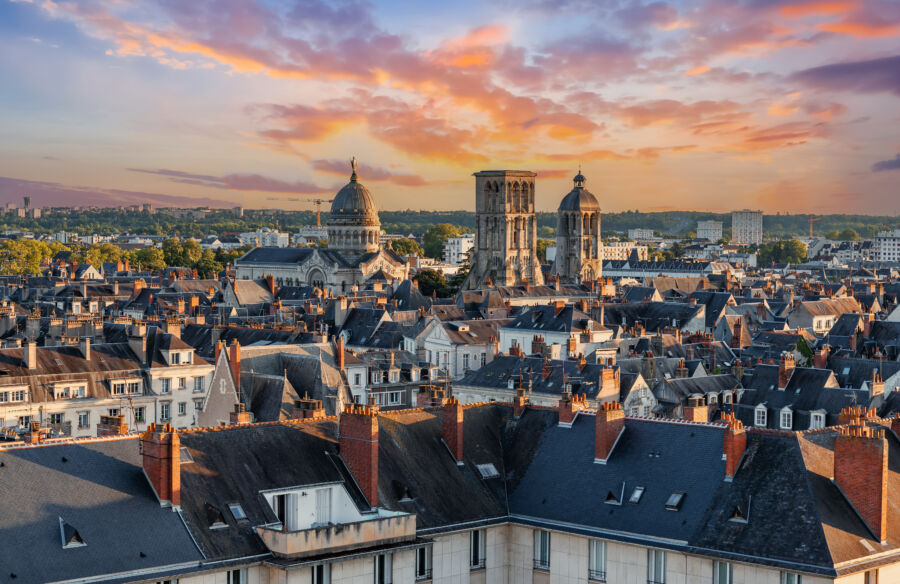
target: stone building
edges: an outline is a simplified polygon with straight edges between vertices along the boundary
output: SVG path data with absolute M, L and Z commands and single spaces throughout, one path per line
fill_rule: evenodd
M 574 178 L 574 187 L 562 200 L 558 208 L 557 241 L 556 259 L 553 268 L 553 273 L 565 282 L 579 283 L 583 281 L 593 281 L 601 277 L 603 256 L 600 234 L 600 207 L 596 197 L 584 188 L 585 178 L 580 171 Z
M 476 239 L 471 270 L 462 288 L 467 289 L 478 289 L 488 285 L 507 286 L 516 285 L 523 281 L 535 285 L 543 285 L 543 277 L 536 251 L 536 230 L 534 172 L 502 170 L 476 172 Z

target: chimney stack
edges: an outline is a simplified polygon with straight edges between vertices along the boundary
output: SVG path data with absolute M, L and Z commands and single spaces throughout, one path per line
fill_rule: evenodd
M 235 385 L 238 389 L 240 394 L 241 370 L 241 349 L 240 345 L 236 339 L 233 339 L 229 348 L 228 359 Z
M 229 415 L 229 421 L 230 425 L 247 424 L 251 423 L 251 413 L 246 411 L 245 404 L 239 402 L 234 405 L 234 410 Z
M 616 401 L 602 403 L 598 410 L 596 416 L 595 439 L 595 463 L 606 464 L 614 448 L 625 428 L 625 414 L 620 404 Z
M 91 359 L 91 337 L 81 337 L 79 341 L 79 347 L 83 357 L 85 360 L 90 361 Z
M 784 390 L 788 384 L 795 366 L 795 361 L 793 355 L 787 351 L 781 353 L 779 364 L 778 389 Z
M 27 444 L 37 444 L 41 442 L 42 438 L 41 422 L 36 420 L 30 422 L 28 429 L 24 435 L 24 442 Z
M 520 384 L 515 388 L 515 395 L 513 400 L 514 416 L 517 419 L 522 416 L 528 404 L 528 398 L 526 394 L 524 386 Z
M 294 407 L 293 418 L 298 419 L 320 419 L 325 417 L 325 412 L 321 400 L 311 399 L 306 393 L 303 398 L 295 400 Z
M 869 528 L 882 543 L 887 539 L 887 505 L 888 442 L 884 434 L 884 428 L 861 425 L 839 426 L 834 445 L 834 482 L 850 502 Z
M 442 409 L 443 439 L 453 455 L 458 465 L 463 464 L 463 434 L 464 412 L 462 406 L 454 396 L 447 400 Z
M 356 481 L 371 507 L 376 507 L 378 503 L 378 430 L 377 407 L 350 405 L 339 418 L 339 450 L 341 457 Z
M 873 398 L 884 393 L 885 384 L 881 376 L 878 371 L 873 369 L 872 378 L 869 383 L 869 399 L 870 403 Z
M 275 294 L 275 282 L 273 274 L 268 274 L 264 277 L 267 288 L 273 297 Z
M 578 394 L 572 395 L 568 390 L 564 390 L 558 404 L 558 422 L 560 426 L 571 427 L 578 412 L 587 407 L 585 395 L 578 396 Z
M 687 406 L 684 409 L 684 419 L 688 421 L 707 423 L 709 420 L 709 410 L 704 397 L 695 396 L 688 398 Z
M 25 342 L 24 355 L 24 360 L 27 369 L 35 369 L 37 366 L 37 343 L 33 340 L 29 340 Z
M 723 441 L 723 454 L 725 455 L 726 463 L 725 480 L 730 482 L 733 478 L 737 470 L 738 465 L 746 449 L 746 445 L 747 437 L 741 421 L 735 418 L 733 413 L 730 414 L 723 412 L 722 419 L 726 425 Z
M 141 436 L 141 451 L 144 471 L 161 505 L 176 507 L 180 506 L 180 440 L 170 424 L 160 425 L 152 422 L 149 427 Z
M 128 433 L 128 424 L 124 421 L 126 417 L 122 414 L 114 416 L 102 415 L 100 417 L 100 421 L 97 426 L 97 437 L 124 435 Z
M 145 364 L 147 360 L 146 339 L 146 326 L 142 323 L 134 323 L 128 327 L 128 340 L 129 346 L 139 360 L 141 364 Z

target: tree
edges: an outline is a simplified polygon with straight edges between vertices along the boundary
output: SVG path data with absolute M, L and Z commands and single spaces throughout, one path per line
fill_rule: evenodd
M 154 271 L 158 272 L 163 270 L 167 267 L 163 250 L 153 247 L 141 249 L 134 252 L 133 260 L 141 269 Z
M 422 293 L 426 296 L 431 296 L 435 291 L 439 297 L 445 297 L 449 295 L 447 280 L 442 273 L 434 270 L 421 270 L 414 276 L 413 280 L 417 282 Z
M 860 238 L 859 233 L 855 230 L 851 228 L 845 228 L 839 233 L 838 240 L 843 241 L 858 241 Z
M 806 246 L 801 242 L 795 239 L 787 241 L 778 241 L 765 243 L 759 248 L 758 257 L 759 264 L 764 265 L 773 263 L 784 264 L 791 264 L 802 263 L 806 257 Z
M 40 275 L 42 262 L 51 258 L 56 253 L 51 251 L 51 247 L 44 242 L 30 239 L 5 240 L 0 246 L 0 274 L 7 275 Z
M 836 229 L 832 229 L 826 232 L 826 238 L 833 241 L 839 240 L 840 236 L 840 232 Z
M 162 245 L 162 251 L 164 255 L 164 260 L 167 266 L 183 266 L 185 263 L 182 245 L 179 239 L 173 237 L 165 240 Z
M 194 267 L 200 260 L 203 254 L 203 250 L 198 242 L 192 239 L 186 239 L 182 244 L 182 255 L 185 267 Z
M 448 281 L 448 296 L 458 293 L 468 275 L 471 268 L 471 258 L 474 251 L 474 247 L 466 252 L 460 264 L 458 271 Z
M 538 237 L 545 238 L 553 238 L 556 234 L 556 229 L 550 226 L 545 226 L 538 227 Z
M 402 256 L 411 256 L 413 255 L 421 257 L 423 254 L 423 250 L 416 241 L 408 238 L 399 238 L 391 241 L 391 246 L 394 251 Z
M 546 263 L 547 259 L 546 255 L 547 247 L 550 245 L 555 245 L 555 241 L 547 239 L 538 239 L 536 243 L 536 250 L 537 256 L 540 262 Z
M 423 235 L 424 251 L 425 256 L 438 259 L 443 259 L 443 247 L 448 238 L 459 234 L 463 231 L 458 227 L 448 223 L 440 223 L 429 228 Z
M 196 265 L 197 270 L 200 277 L 214 278 L 223 270 L 224 266 L 220 262 L 216 260 L 216 255 L 214 251 L 209 249 L 203 251 L 200 259 Z

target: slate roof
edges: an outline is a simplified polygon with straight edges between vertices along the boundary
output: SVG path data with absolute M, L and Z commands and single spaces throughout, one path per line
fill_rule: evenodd
M 654 332 L 675 322 L 679 328 L 705 310 L 705 306 L 671 302 L 644 302 L 627 304 L 603 304 L 604 314 L 604 325 L 620 325 L 624 324 L 625 328 L 631 328 L 638 322 L 649 332 Z M 594 307 L 591 312 L 596 315 L 598 308 Z
M 202 557 L 177 513 L 161 508 L 144 475 L 136 438 L 106 441 L 84 442 L 47 447 L 0 451 L 0 491 L 3 495 L 0 529 L 6 534 L 0 550 L 0 581 L 4 584 L 34 584 L 114 574 L 157 567 L 167 564 L 182 564 L 196 566 Z M 59 518 L 76 529 L 86 545 L 62 550 Z M 143 577 L 163 580 L 152 572 Z

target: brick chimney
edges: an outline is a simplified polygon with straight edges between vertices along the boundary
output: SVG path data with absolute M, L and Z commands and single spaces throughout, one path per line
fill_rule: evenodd
M 264 278 L 266 286 L 270 293 L 274 296 L 275 294 L 275 282 L 273 274 L 267 274 Z
M 293 419 L 320 419 L 325 418 L 325 411 L 321 400 L 309 398 L 308 393 L 302 398 L 294 401 Z
M 709 421 L 709 409 L 704 397 L 696 396 L 688 397 L 687 404 L 684 408 L 684 419 L 688 421 L 706 423 Z
M 83 358 L 87 361 L 91 360 L 91 337 L 81 337 L 79 340 L 79 348 Z
M 554 301 L 553 305 L 554 309 L 554 315 L 557 315 L 565 308 L 566 304 L 565 302 L 561 300 L 556 300 L 558 301 Z
M 515 390 L 515 396 L 513 399 L 514 417 L 519 418 L 522 416 L 528 404 L 529 400 L 526 394 L 525 388 L 520 384 Z
M 445 404 L 447 400 L 444 388 L 436 386 L 430 385 L 421 387 L 416 397 L 416 407 L 420 408 L 441 407 Z
M 340 455 L 353 476 L 370 505 L 375 508 L 378 504 L 378 428 L 377 407 L 351 405 L 346 408 L 339 420 L 339 449 Z
M 23 351 L 25 366 L 29 369 L 35 369 L 37 366 L 37 343 L 33 340 L 29 340 L 25 342 Z
M 509 351 L 509 355 L 514 356 L 521 356 L 522 354 L 521 349 L 517 341 L 513 340 L 510 347 Z
M 142 279 L 138 279 L 133 282 L 133 286 L 132 299 L 136 299 L 140 294 L 143 289 L 147 287 L 146 282 Z
M 568 390 L 564 390 L 558 403 L 558 422 L 560 426 L 571 427 L 578 412 L 587 407 L 585 396 L 576 394 L 572 395 Z
M 743 455 L 746 449 L 747 436 L 741 421 L 735 418 L 733 413 L 729 414 L 722 411 L 722 420 L 726 426 L 724 431 L 723 444 L 723 451 L 726 461 L 725 480 L 730 482 L 733 478 Z
M 41 442 L 42 438 L 41 422 L 36 420 L 29 422 L 29 427 L 23 437 L 25 444 L 37 444 Z
M 161 505 L 165 506 L 170 505 L 174 507 L 180 506 L 180 440 L 170 424 L 160 425 L 153 422 L 141 436 L 141 451 L 144 471 Z
M 795 367 L 795 361 L 793 355 L 788 352 L 782 352 L 779 362 L 778 389 L 785 389 L 787 386 Z
M 442 426 L 443 424 L 442 436 L 445 443 L 448 447 L 459 465 L 463 464 L 463 434 L 464 412 L 462 406 L 456 398 L 452 397 L 443 405 L 442 412 Z
M 343 337 L 338 336 L 335 342 L 335 349 L 336 365 L 340 372 L 345 369 L 345 343 Z
M 829 345 L 825 345 L 815 352 L 812 358 L 812 363 L 814 368 L 821 369 L 827 369 L 828 358 L 830 350 Z
M 552 371 L 551 362 L 549 358 L 545 356 L 543 361 L 541 375 L 543 382 L 548 378 Z
M 214 364 L 218 362 L 219 357 L 221 353 L 225 348 L 224 342 L 218 340 L 215 342 L 214 349 L 215 353 L 214 354 Z
M 124 435 L 128 433 L 128 425 L 125 421 L 125 417 L 122 413 L 115 416 L 101 415 L 100 420 L 97 426 L 97 431 L 96 435 L 99 437 Z
M 567 341 L 567 354 L 570 358 L 574 358 L 576 354 L 577 350 L 577 338 L 572 334 Z
M 618 402 L 604 402 L 599 408 L 596 415 L 595 438 L 595 463 L 605 464 L 611 455 L 612 451 L 625 428 L 625 414 Z
M 129 346 L 141 364 L 145 364 L 147 360 L 146 339 L 146 326 L 142 323 L 135 323 L 128 326 L 128 342 Z
M 676 378 L 689 378 L 689 369 L 685 365 L 684 359 L 679 361 L 679 365 L 676 369 Z
M 234 410 L 229 415 L 229 423 L 232 425 L 243 424 L 247 424 L 251 423 L 251 413 L 246 411 L 245 404 L 239 402 L 234 405 Z
M 839 426 L 834 445 L 834 481 L 868 526 L 880 541 L 884 542 L 887 537 L 887 496 L 888 444 L 884 434 L 884 428 L 859 425 Z
M 543 354 L 546 347 L 543 336 L 538 335 L 534 335 L 532 342 L 531 353 L 532 355 L 539 354 Z
M 881 376 L 877 370 L 873 370 L 871 379 L 869 382 L 869 398 L 870 402 L 875 396 L 883 394 L 885 386 L 884 382 Z
M 731 342 L 729 347 L 741 349 L 742 347 L 743 317 L 739 317 L 735 322 L 733 328 Z
M 239 343 L 236 339 L 233 339 L 229 348 L 228 357 L 229 365 L 231 370 L 235 385 L 240 390 L 241 362 L 241 347 Z

